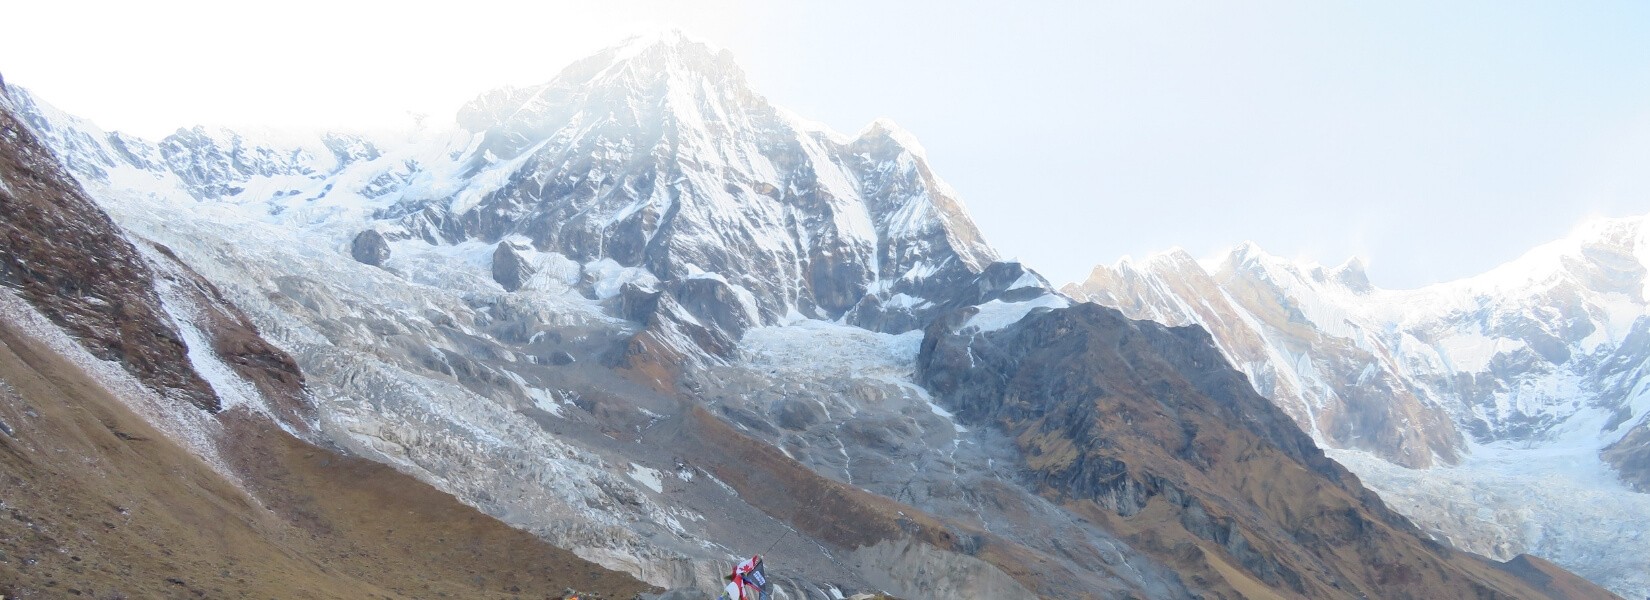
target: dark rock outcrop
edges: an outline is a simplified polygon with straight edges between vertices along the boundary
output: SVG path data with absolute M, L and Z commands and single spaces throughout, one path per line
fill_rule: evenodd
M 1600 456 L 1614 468 L 1621 479 L 1635 490 L 1650 494 L 1650 419 L 1645 419 L 1632 429 L 1621 439 L 1605 449 Z
M 734 340 L 740 339 L 747 330 L 760 324 L 754 306 L 750 306 L 745 299 L 741 298 L 724 279 L 707 277 L 697 277 L 666 283 L 666 289 L 686 311 L 708 327 L 715 327 Z
M 824 420 L 826 416 L 823 409 L 816 403 L 804 400 L 789 399 L 781 402 L 776 410 L 775 422 L 781 427 L 796 431 L 805 431 L 811 426 Z
M 674 384 L 687 369 L 726 362 L 738 355 L 737 341 L 721 329 L 698 318 L 679 302 L 671 292 L 651 290 L 634 284 L 624 284 L 618 299 L 618 312 L 626 318 L 643 324 L 643 328 L 627 342 L 620 354 L 611 360 L 611 365 L 629 369 L 642 375 L 645 380 L 662 389 L 672 388 Z
M 849 324 L 876 331 L 900 332 L 925 327 L 934 317 L 965 307 L 974 306 L 995 300 L 1010 302 L 1026 301 L 1049 293 L 1053 289 L 1040 275 L 1016 262 L 995 262 L 988 265 L 979 273 L 947 282 L 946 286 L 928 294 L 930 299 L 883 298 L 869 293 L 845 315 Z
M 351 242 L 351 256 L 360 263 L 376 266 L 382 266 L 391 257 L 391 250 L 385 237 L 375 229 L 369 229 L 359 233 Z
M 491 269 L 492 278 L 508 291 L 518 291 L 533 274 L 534 270 L 531 263 L 520 253 L 526 249 L 519 249 L 509 242 L 499 242 L 492 256 Z

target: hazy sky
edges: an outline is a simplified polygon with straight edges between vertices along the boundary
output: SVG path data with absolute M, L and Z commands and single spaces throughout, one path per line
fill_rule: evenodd
M 733 51 L 757 88 L 775 103 L 850 134 L 877 116 L 889 116 L 921 138 L 937 171 L 959 190 L 990 241 L 1006 256 L 1021 258 L 1058 283 L 1083 277 L 1092 265 L 1180 246 L 1206 258 L 1247 239 L 1274 253 L 1334 264 L 1354 254 L 1367 258 L 1376 285 L 1406 287 L 1478 273 L 1567 232 L 1587 217 L 1650 213 L 1650 2 L 1068 2 L 1028 3 L 910 2 L 455 2 L 448 4 L 298 0 L 251 5 L 239 2 L 95 3 L 59 0 L 8 5 L 0 49 L 0 73 L 58 106 L 107 127 L 154 137 L 193 123 L 370 126 L 401 122 L 413 111 L 448 120 L 458 104 L 493 86 L 544 82 L 573 60 L 637 32 L 672 27 Z

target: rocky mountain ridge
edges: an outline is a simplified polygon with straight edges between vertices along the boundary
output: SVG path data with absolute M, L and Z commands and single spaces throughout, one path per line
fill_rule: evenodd
M 1201 327 L 1168 328 L 1150 321 L 1131 321 L 1112 309 L 1090 303 L 1039 311 L 999 330 L 971 326 L 968 311 L 929 327 L 919 359 L 919 377 L 967 423 L 997 425 L 1016 438 L 1036 484 L 1056 495 L 1074 511 L 1106 523 L 1134 546 L 1164 559 L 1183 573 L 1219 573 L 1221 577 L 1193 578 L 1195 585 L 1220 595 L 1245 596 L 1260 588 L 1307 597 L 1526 597 L 1528 584 L 1502 566 L 1428 540 L 1341 466 L 1328 458 L 1271 402 L 1255 393 L 1243 375 L 1229 366 Z
M 1335 454 L 1437 535 L 1496 557 L 1533 550 L 1594 577 L 1624 577 L 1635 590 L 1650 584 L 1631 574 L 1647 557 L 1612 549 L 1636 535 L 1636 516 L 1650 506 L 1629 488 L 1643 485 L 1643 440 L 1650 400 L 1644 393 L 1647 269 L 1644 217 L 1590 222 L 1568 238 L 1541 247 L 1484 275 L 1414 290 L 1384 290 L 1371 286 L 1357 259 L 1334 268 L 1279 259 L 1247 243 L 1214 264 L 1200 264 L 1182 251 L 1096 268 L 1088 281 L 1064 288 L 1071 296 L 1117 307 L 1132 317 L 1207 327 L 1222 350 L 1251 380 L 1325 447 L 1355 454 Z M 1543 477 L 1540 487 L 1553 489 L 1552 498 L 1483 505 L 1450 498 L 1465 486 L 1484 489 L 1472 497 L 1497 499 L 1526 494 L 1533 477 Z M 1463 517 L 1486 510 L 1496 511 L 1492 519 Z M 1616 497 L 1600 506 L 1594 493 Z

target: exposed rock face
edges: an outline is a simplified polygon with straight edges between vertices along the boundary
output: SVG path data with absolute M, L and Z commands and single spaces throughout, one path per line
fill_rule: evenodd
M 1650 421 L 1644 421 L 1632 429 L 1618 441 L 1605 449 L 1601 456 L 1622 476 L 1623 480 L 1640 492 L 1650 493 Z
M 1080 512 L 1107 523 L 1137 547 L 1174 566 L 1196 586 L 1218 596 L 1244 596 L 1257 585 L 1314 598 L 1542 597 L 1542 592 L 1476 558 L 1429 541 L 1336 463 L 1326 458 L 1280 409 L 1251 389 L 1245 377 L 1227 364 L 1205 330 L 1128 320 L 1115 310 L 1086 304 L 1034 313 L 998 332 L 966 325 L 972 311 L 965 310 L 928 327 L 919 358 L 919 378 L 966 423 L 999 427 L 1017 440 L 1032 478 Z
M 1271 399 L 1305 429 L 1332 447 L 1349 447 L 1372 451 L 1398 464 L 1414 468 L 1430 467 L 1437 458 L 1448 464 L 1459 460 L 1464 439 L 1436 397 L 1408 386 L 1403 365 L 1394 364 L 1391 352 L 1362 338 L 1336 335 L 1349 326 L 1337 321 L 1317 325 L 1310 317 L 1334 319 L 1336 315 L 1308 315 L 1302 311 L 1318 304 L 1291 295 L 1293 281 L 1302 280 L 1329 283 L 1365 281 L 1356 262 L 1330 273 L 1301 273 L 1246 247 L 1236 252 L 1213 275 L 1181 250 L 1147 259 L 1143 264 L 1124 263 L 1114 267 L 1096 267 L 1087 282 L 1064 290 L 1073 297 L 1119 308 L 1132 318 L 1149 319 L 1172 325 L 1198 324 L 1210 330 L 1225 355 L 1248 374 L 1259 392 Z M 1303 367 L 1289 358 L 1311 348 L 1312 360 Z
M 517 250 L 510 242 L 500 242 L 492 256 L 492 263 L 491 270 L 493 279 L 508 291 L 514 291 L 519 290 L 534 271 L 532 266 Z
M 750 89 L 729 55 L 690 41 L 669 37 L 656 43 L 613 49 L 575 64 L 546 85 L 492 91 L 469 103 L 459 115 L 460 125 L 481 135 L 482 143 L 465 165 L 470 172 L 503 171 L 507 183 L 456 198 L 408 199 L 389 211 L 412 236 L 449 243 L 524 235 L 538 251 L 553 251 L 583 262 L 609 258 L 625 266 L 641 266 L 664 280 L 687 282 L 701 273 L 721 274 L 724 284 L 749 297 L 760 323 L 771 324 L 793 310 L 805 316 L 834 319 L 872 297 L 872 307 L 893 301 L 926 315 L 958 285 L 973 278 L 996 258 L 949 189 L 928 167 L 922 148 L 891 123 L 878 122 L 854 139 L 838 138 L 782 114 Z
M 381 266 L 390 258 L 391 250 L 385 237 L 377 231 L 369 229 L 361 232 L 351 241 L 351 255 L 356 261 L 375 266 Z
M 705 324 L 727 334 L 731 339 L 738 340 L 750 328 L 759 324 L 759 316 L 756 309 L 749 300 L 739 294 L 740 290 L 719 277 L 695 277 L 667 282 L 666 287 L 671 296 L 681 305 L 684 310 Z
M 1067 293 L 1119 308 L 1131 316 L 1175 324 L 1197 323 L 1209 328 L 1224 351 L 1295 420 L 1331 447 L 1367 450 L 1404 467 L 1431 467 L 1434 456 L 1450 464 L 1460 460 L 1467 443 L 1541 442 L 1577 425 L 1590 411 L 1605 410 L 1614 415 L 1595 427 L 1600 449 L 1624 436 L 1626 424 L 1650 412 L 1650 404 L 1635 387 L 1650 355 L 1650 335 L 1640 321 L 1650 310 L 1642 292 L 1648 274 L 1642 254 L 1646 229 L 1641 218 L 1597 222 L 1571 239 L 1555 242 L 1480 277 L 1405 292 L 1371 288 L 1358 260 L 1333 269 L 1281 260 L 1247 244 L 1233 251 L 1215 270 L 1207 271 L 1181 251 L 1134 263 L 1097 267 L 1088 282 L 1066 288 Z
M 680 303 L 671 292 L 651 290 L 627 283 L 622 289 L 620 299 L 620 313 L 643 324 L 642 329 L 628 341 L 623 351 L 611 362 L 616 366 L 632 369 L 661 390 L 671 389 L 686 371 L 699 367 L 720 364 L 737 355 L 738 342 L 710 321 L 701 320 Z

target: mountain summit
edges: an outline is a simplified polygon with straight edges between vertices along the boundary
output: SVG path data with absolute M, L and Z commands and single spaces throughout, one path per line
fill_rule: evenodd
M 750 89 L 730 54 L 672 34 L 611 48 L 572 65 L 548 84 L 487 92 L 461 110 L 458 123 L 481 138 L 462 158 L 461 174 L 476 182 L 455 195 L 405 195 L 371 231 L 391 241 L 416 237 L 439 244 L 517 239 L 523 252 L 553 252 L 586 264 L 607 262 L 644 269 L 699 322 L 714 321 L 736 339 L 745 327 L 799 317 L 841 319 L 895 332 L 916 327 L 942 307 L 958 305 L 950 290 L 981 275 L 996 258 L 950 187 L 935 175 L 912 135 L 881 119 L 855 138 L 838 135 L 786 115 Z M 720 315 L 695 309 L 706 294 L 734 300 Z

